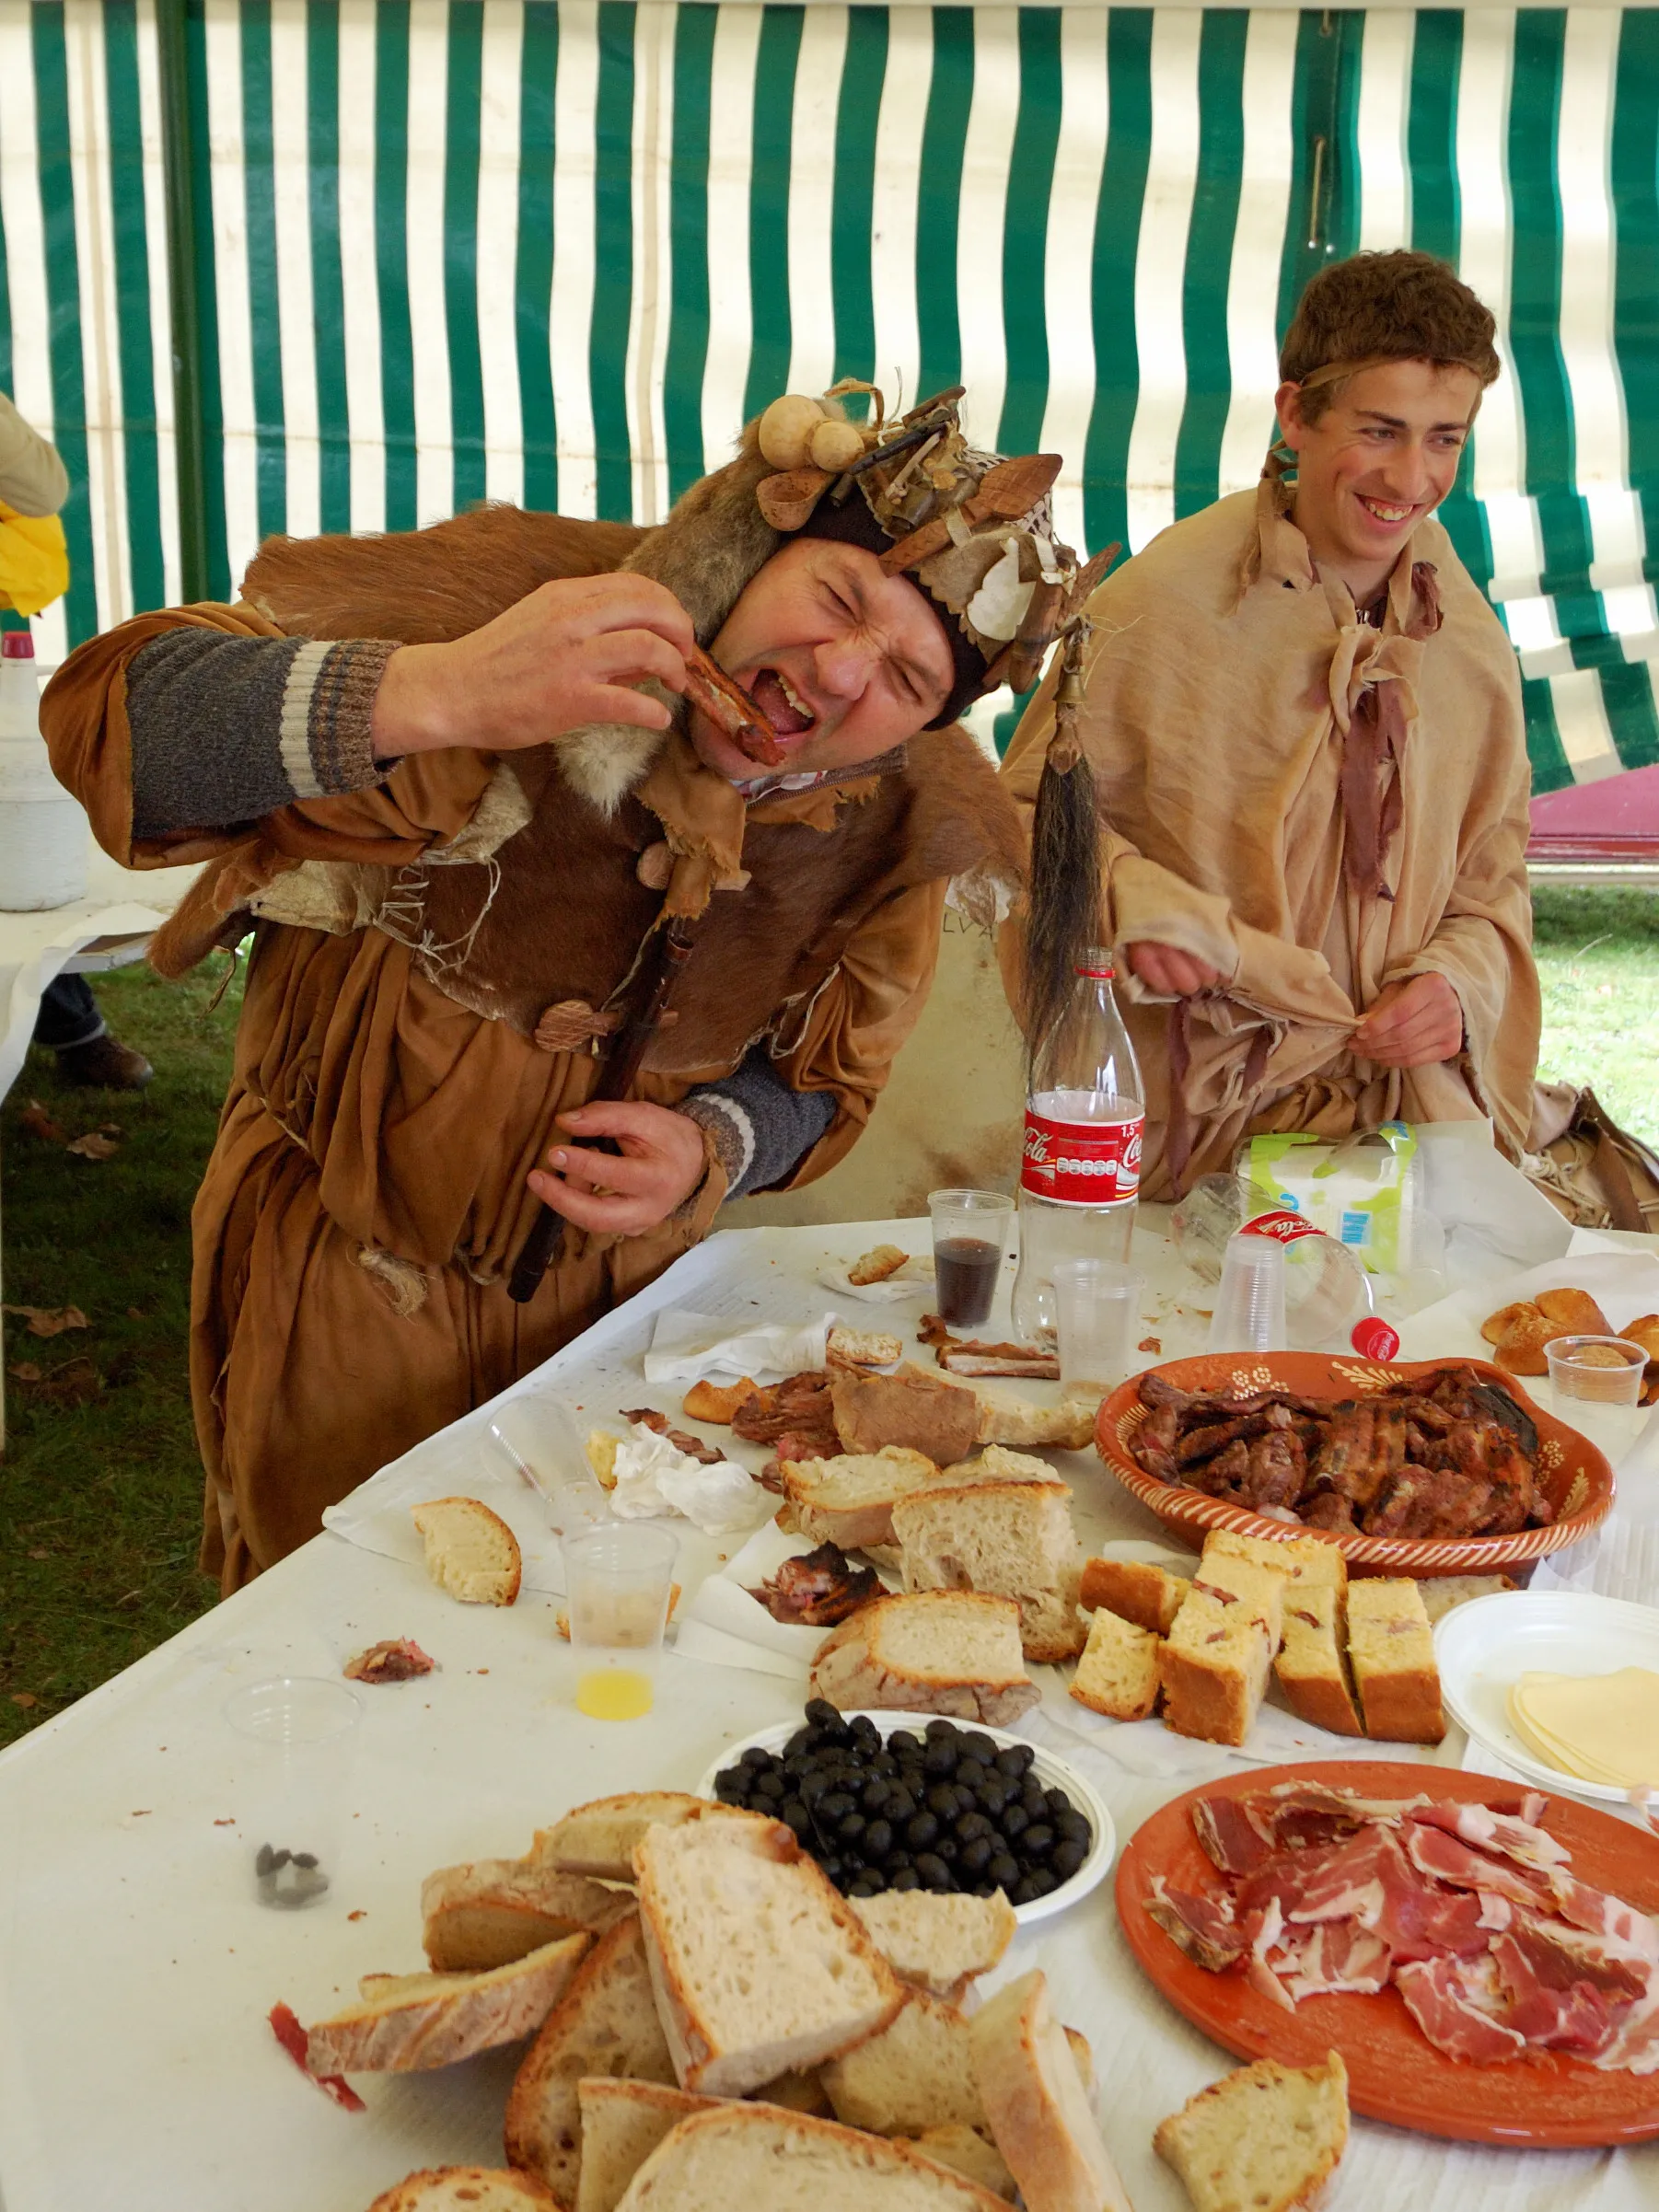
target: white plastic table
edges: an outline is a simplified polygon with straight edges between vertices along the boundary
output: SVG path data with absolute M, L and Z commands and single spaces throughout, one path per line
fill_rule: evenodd
M 528 1590 L 510 1610 L 458 1607 L 434 1589 L 417 1566 L 326 1535 L 0 1757 L 0 2202 L 7 2212 L 358 2212 L 411 2169 L 453 2161 L 500 2162 L 500 2120 L 516 2050 L 423 2075 L 357 2078 L 369 2111 L 342 2114 L 303 2079 L 272 2038 L 265 2014 L 279 1998 L 310 2021 L 351 2000 L 359 1974 L 420 1967 L 419 1884 L 431 1869 L 476 1857 L 516 1854 L 569 1805 L 632 1786 L 691 1787 L 725 1743 L 799 1712 L 800 1687 L 763 1673 L 667 1655 L 652 1715 L 621 1726 L 587 1720 L 574 1710 L 574 1663 L 553 1629 L 553 1597 Z M 320 1907 L 289 1916 L 261 1910 L 246 1892 L 238 1754 L 220 1716 L 232 1688 L 286 1672 L 337 1676 L 346 1656 L 377 1638 L 414 1636 L 442 1670 L 408 1685 L 368 1689 L 348 1850 L 335 1891 Z M 1104 2127 L 1139 2212 L 1183 2212 L 1185 2195 L 1149 2147 L 1154 2123 L 1233 2063 L 1151 1989 L 1122 1943 L 1108 1882 L 1067 1913 L 1022 1931 L 997 1978 L 1043 1965 L 1062 2016 L 1094 2045 Z M 1659 2146 L 1618 2152 L 1503 2152 L 1451 2145 L 1358 2121 L 1328 2212 L 1635 2212 L 1659 2204 Z M 520 1395 L 556 1386 L 596 1415 L 612 1415 L 659 1306 L 759 1298 L 767 1319 L 806 1319 L 833 1302 L 815 1281 L 820 1260 L 924 1231 L 911 1222 L 737 1233 L 714 1239 L 521 1385 Z M 1043 1705 L 1023 1726 L 1082 1766 L 1112 1809 L 1120 1845 L 1153 1809 L 1207 1776 L 1236 1770 L 1233 1755 L 1202 1749 L 1203 1772 L 1133 1772 L 1108 1751 L 1111 1723 L 1085 1741 L 1057 1725 L 1076 1714 L 1050 1669 Z M 1086 1540 L 1153 1537 L 1156 1525 L 1085 1454 L 1059 1454 Z M 1137 1235 L 1170 1353 L 1185 1349 L 1197 1322 L 1170 1309 L 1175 1271 L 1153 1209 Z M 435 1480 L 451 1488 L 486 1452 L 482 1409 L 423 1445 Z M 916 1304 L 857 1309 L 861 1326 L 913 1328 Z M 1456 1766 L 1465 1749 L 1456 1731 L 1434 1756 Z

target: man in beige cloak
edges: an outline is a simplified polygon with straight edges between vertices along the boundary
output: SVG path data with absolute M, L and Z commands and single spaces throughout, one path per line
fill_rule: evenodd
M 1282 350 L 1277 409 L 1283 445 L 1256 491 L 1232 495 L 1166 530 L 1094 594 L 1082 732 L 1100 805 L 1107 920 L 1148 1097 L 1142 1194 L 1166 1199 L 1230 1162 L 1247 1134 L 1299 1129 L 1336 1136 L 1385 1122 L 1490 1118 L 1498 1146 L 1514 1157 L 1526 1137 L 1540 1020 L 1525 863 L 1529 782 L 1517 666 L 1504 631 L 1433 514 L 1451 488 L 1482 390 L 1498 374 L 1491 316 L 1451 272 L 1424 254 L 1363 254 L 1323 272 L 1307 288 Z M 1055 718 L 1052 675 L 1022 721 L 1003 768 L 1005 785 L 1028 818 Z M 1021 959 L 1017 922 L 1004 936 L 1012 992 Z

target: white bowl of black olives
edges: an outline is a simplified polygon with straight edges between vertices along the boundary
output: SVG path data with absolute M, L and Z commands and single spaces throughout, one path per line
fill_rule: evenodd
M 800 1724 L 777 1724 L 727 1747 L 698 1784 L 698 1794 L 783 1819 L 839 1889 L 853 1898 L 914 1889 L 987 1894 L 1003 1888 L 1023 1923 L 1046 1917 L 1076 1903 L 1103 1880 L 1112 1861 L 1116 1839 L 1109 1812 L 1082 1775 L 1064 1760 L 1008 1732 L 922 1714 L 888 1710 L 841 1713 L 823 1700 L 813 1700 Z

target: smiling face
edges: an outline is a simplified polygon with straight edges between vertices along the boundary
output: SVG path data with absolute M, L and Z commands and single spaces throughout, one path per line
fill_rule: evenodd
M 826 539 L 795 539 L 766 563 L 746 587 L 711 647 L 712 658 L 750 693 L 775 732 L 785 756 L 775 773 L 792 773 L 855 766 L 873 759 L 921 731 L 939 713 L 955 682 L 955 663 L 939 618 L 922 591 L 903 576 L 885 576 L 875 554 L 856 546 Z M 690 739 L 703 763 L 735 782 L 752 780 L 759 771 L 706 717 L 692 710 Z
M 1312 423 L 1303 421 L 1301 387 L 1293 383 L 1281 386 L 1276 403 L 1283 440 L 1297 455 L 1294 518 L 1317 562 L 1340 573 L 1361 604 L 1372 597 L 1386 579 L 1414 529 L 1451 491 L 1480 388 L 1472 370 L 1409 359 L 1363 370 L 1341 384 L 1325 411 Z

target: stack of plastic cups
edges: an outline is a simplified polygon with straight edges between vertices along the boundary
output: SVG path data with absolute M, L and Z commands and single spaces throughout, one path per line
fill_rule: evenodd
M 1212 1352 L 1234 1353 L 1279 1351 L 1287 1349 L 1285 1308 L 1285 1256 L 1283 1246 L 1273 1238 L 1240 1232 L 1228 1238 L 1211 1326 L 1208 1347 Z

